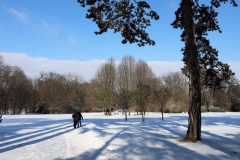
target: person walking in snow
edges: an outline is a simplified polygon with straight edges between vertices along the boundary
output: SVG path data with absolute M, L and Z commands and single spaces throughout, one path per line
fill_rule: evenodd
M 76 110 L 75 109 L 73 115 L 72 113 L 73 125 L 75 129 L 76 127 L 76 126 L 79 120 L 79 118 L 78 114 Z
M 82 127 L 81 122 L 82 119 L 83 121 L 83 117 L 80 111 L 76 112 L 78 113 L 78 118 L 79 116 L 78 123 L 78 129 L 79 127 L 79 123 L 81 128 Z

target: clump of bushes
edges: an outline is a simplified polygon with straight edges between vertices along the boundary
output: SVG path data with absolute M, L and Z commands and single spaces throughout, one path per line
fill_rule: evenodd
M 207 112 L 207 108 L 204 106 L 201 107 L 201 112 Z
M 209 106 L 208 108 L 204 106 L 201 107 L 201 112 L 226 112 L 226 110 L 219 107 Z

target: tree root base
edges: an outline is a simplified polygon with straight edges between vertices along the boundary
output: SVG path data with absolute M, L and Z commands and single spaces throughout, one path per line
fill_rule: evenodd
M 184 138 L 180 140 L 179 141 L 183 143 L 195 143 L 201 140 L 197 140 L 190 138 L 184 137 L 186 138 Z

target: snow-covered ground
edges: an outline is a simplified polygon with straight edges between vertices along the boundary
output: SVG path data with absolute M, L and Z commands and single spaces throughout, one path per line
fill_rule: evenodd
M 74 130 L 70 114 L 56 115 L 3 115 L 3 120 L 0 126 L 0 160 L 64 160 L 137 160 L 201 160 L 240 160 L 240 113 L 206 113 L 202 114 L 202 141 L 195 143 L 183 143 L 178 141 L 186 136 L 188 116 L 187 114 L 164 114 L 166 119 L 162 122 L 160 113 L 150 113 L 146 115 L 146 122 L 141 122 L 141 116 L 132 115 L 128 117 L 128 122 L 124 121 L 124 115 L 103 116 L 103 113 L 83 113 L 84 120 L 82 122 L 83 126 Z

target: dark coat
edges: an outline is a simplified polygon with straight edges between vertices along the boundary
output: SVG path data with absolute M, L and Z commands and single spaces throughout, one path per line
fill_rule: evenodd
M 80 111 L 77 112 L 78 114 L 79 119 L 77 120 L 82 120 L 83 118 L 83 117 Z
M 72 117 L 73 121 L 78 121 L 79 119 L 79 117 L 77 111 L 74 111 L 73 115 L 72 113 Z

